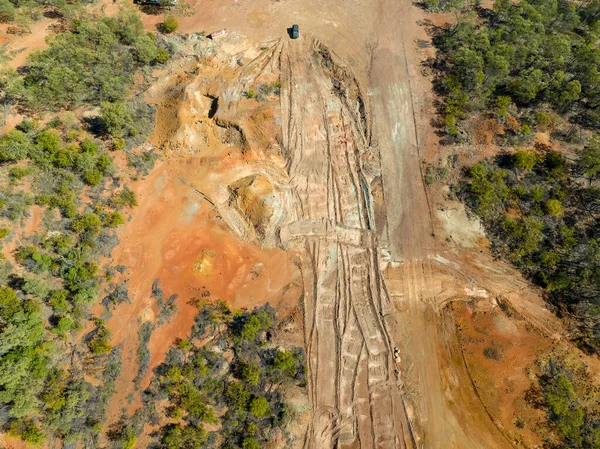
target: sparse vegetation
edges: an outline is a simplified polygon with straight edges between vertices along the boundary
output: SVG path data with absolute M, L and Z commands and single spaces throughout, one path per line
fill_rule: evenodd
M 140 327 L 139 334 L 139 344 L 137 353 L 138 363 L 138 373 L 136 377 L 135 382 L 138 386 L 147 371 L 150 361 L 150 352 L 147 346 L 153 331 L 155 327 L 152 323 L 147 321 L 143 323 Z
M 102 319 L 94 319 L 92 328 L 85 326 L 92 317 L 87 307 L 99 300 L 104 287 L 99 261 L 109 256 L 117 240 L 114 230 L 126 222 L 125 212 L 137 204 L 135 194 L 123 183 L 128 179 L 114 163 L 111 151 L 126 150 L 135 168 L 147 172 L 156 158 L 150 151 L 136 152 L 126 148 L 145 139 L 152 126 L 153 110 L 138 98 L 128 99 L 136 71 L 166 61 L 170 56 L 159 37 L 146 33 L 138 16 L 130 11 L 121 11 L 116 17 L 92 16 L 77 2 L 48 4 L 29 1 L 0 4 L 0 16 L 5 20 L 16 20 L 31 10 L 52 9 L 61 16 L 61 27 L 49 42 L 48 48 L 30 55 L 23 70 L 3 69 L 0 74 L 0 93 L 6 106 L 16 108 L 26 117 L 15 129 L 8 129 L 0 138 L 0 244 L 18 237 L 14 255 L 16 266 L 2 260 L 0 267 L 0 366 L 0 402 L 3 412 L 0 428 L 36 447 L 48 441 L 52 447 L 96 447 L 108 401 L 120 370 L 120 349 L 110 346 L 110 329 Z M 34 203 L 42 208 L 42 224 L 26 235 L 21 232 Z M 107 308 L 128 298 L 125 282 L 106 291 Z M 67 109 L 100 105 L 101 113 L 98 118 L 79 117 Z M 131 446 L 136 439 L 123 439 L 124 447 Z M 77 335 L 87 328 L 86 335 Z
M 38 109 L 51 109 L 65 107 L 80 106 L 86 104 L 99 105 L 103 102 L 117 103 L 124 100 L 129 87 L 133 81 L 133 75 L 138 67 L 157 62 L 159 48 L 155 38 L 144 33 L 142 22 L 137 14 L 123 11 L 116 17 L 101 17 L 97 18 L 85 17 L 71 22 L 69 30 L 56 36 L 48 49 L 33 53 L 28 60 L 26 74 L 23 79 L 23 87 L 21 100 L 25 105 Z
M 484 348 L 483 353 L 486 358 L 492 360 L 499 362 L 503 359 L 504 355 L 502 348 L 497 345 L 491 345 Z
M 440 109 L 440 127 L 446 135 L 446 143 L 471 141 L 469 119 L 484 119 L 500 125 L 503 131 L 494 138 L 505 149 L 496 158 L 476 164 L 469 169 L 464 184 L 454 189 L 483 221 L 496 253 L 505 256 L 536 283 L 546 289 L 548 297 L 561 313 L 576 319 L 577 329 L 575 338 L 581 346 L 589 350 L 600 350 L 600 292 L 599 288 L 600 266 L 595 258 L 598 229 L 598 190 L 593 183 L 600 171 L 598 138 L 590 136 L 600 127 L 600 83 L 596 61 L 600 56 L 595 44 L 598 39 L 598 4 L 577 5 L 567 1 L 528 0 L 515 3 L 497 0 L 492 11 L 467 2 L 430 3 L 430 9 L 445 8 L 455 11 L 456 24 L 434 28 L 433 42 L 437 49 L 436 59 L 431 62 L 434 70 L 436 87 L 443 100 Z M 544 141 L 531 145 L 533 131 L 549 132 L 568 149 L 560 152 Z M 440 178 L 430 166 L 424 176 L 429 185 Z
M 282 402 L 280 388 L 285 385 L 304 385 L 305 377 L 303 352 L 299 349 L 288 350 L 278 349 L 266 342 L 265 333 L 275 333 L 275 313 L 267 306 L 249 312 L 233 313 L 224 302 L 210 303 L 199 301 L 199 311 L 190 339 L 180 340 L 170 351 L 164 364 L 156 369 L 156 376 L 148 390 L 148 405 L 167 397 L 169 404 L 166 413 L 174 423 L 163 426 L 160 432 L 160 447 L 169 448 L 194 447 L 201 445 L 218 448 L 241 447 L 262 447 L 271 437 L 275 429 L 285 424 L 290 418 L 288 407 Z M 203 423 L 212 424 L 219 423 L 222 429 L 217 433 L 205 430 Z M 212 335 L 208 343 L 200 345 Z
M 597 412 L 594 406 L 597 392 L 589 388 L 590 380 L 586 371 L 569 363 L 562 357 L 552 355 L 548 358 L 539 361 L 540 373 L 538 380 L 538 385 L 533 385 L 527 393 L 527 399 L 533 406 L 545 409 L 548 417 L 548 433 L 545 439 L 549 448 L 555 449 L 568 447 L 573 449 L 594 448 L 598 446 L 598 440 L 599 430 L 597 420 Z
M 578 340 L 582 346 L 596 350 L 600 349 L 600 315 L 598 311 L 600 266 L 596 256 L 598 221 L 600 217 L 600 195 L 597 188 L 579 177 L 585 173 L 583 160 L 587 160 L 589 152 L 584 149 L 573 163 L 556 151 L 519 150 L 513 155 L 502 155 L 494 160 L 480 163 L 471 168 L 468 175 L 469 184 L 462 189 L 461 196 L 474 211 L 483 219 L 496 250 L 522 269 L 535 282 L 547 289 L 549 297 L 556 306 L 578 318 Z

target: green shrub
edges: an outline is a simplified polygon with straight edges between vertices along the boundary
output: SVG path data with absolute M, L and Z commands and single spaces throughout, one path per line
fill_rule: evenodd
M 156 55 L 156 61 L 157 63 L 162 64 L 166 62 L 170 59 L 170 55 L 168 51 L 167 50 L 162 48 L 158 48 Z
M 103 225 L 106 227 L 116 227 L 125 223 L 125 220 L 122 214 L 118 212 L 109 212 L 104 219 Z
M 250 385 L 258 385 L 260 378 L 261 370 L 260 366 L 253 364 L 245 364 L 242 368 L 241 372 L 243 381 Z
M 25 158 L 28 156 L 31 146 L 28 136 L 19 130 L 12 130 L 5 133 L 0 139 L 0 162 L 13 161 L 17 161 Z
M 69 304 L 67 300 L 69 291 L 63 290 L 56 290 L 51 292 L 48 302 L 53 308 L 56 313 L 62 313 L 66 312 L 69 308 Z
M 96 214 L 92 213 L 85 213 L 78 218 L 72 222 L 72 229 L 77 232 L 81 234 L 86 234 L 90 236 L 96 236 L 100 233 L 102 226 L 102 221 Z
M 564 209 L 560 201 L 556 199 L 551 199 L 546 202 L 546 210 L 548 214 L 557 217 L 561 216 L 564 212 Z
M 64 317 L 60 317 L 53 331 L 60 335 L 63 335 L 69 332 L 75 328 L 75 324 L 72 318 L 68 316 L 62 316 Z
M 38 134 L 36 138 L 36 142 L 44 151 L 48 153 L 53 154 L 58 150 L 62 143 L 62 139 L 60 134 L 58 130 L 51 128 L 45 130 Z
M 136 56 L 137 60 L 143 64 L 149 64 L 155 61 L 157 57 L 158 49 L 155 38 L 146 34 L 141 36 L 140 36 L 135 40 L 134 47 L 136 52 Z
M 110 353 L 113 348 L 109 345 L 109 341 L 111 333 L 102 320 L 96 320 L 96 328 L 92 331 L 92 335 L 87 344 L 90 350 L 94 355 L 98 356 Z
M 262 418 L 266 416 L 271 413 L 270 407 L 268 402 L 266 398 L 262 396 L 255 396 L 250 402 L 249 406 L 249 410 L 252 415 L 258 418 Z
M 9 175 L 12 179 L 16 180 L 20 180 L 34 172 L 34 168 L 28 166 L 24 167 L 16 166 L 15 167 L 11 167 L 9 170 Z
M 126 142 L 123 138 L 115 137 L 112 141 L 112 149 L 115 150 L 121 150 L 125 148 L 126 146 Z
M 120 192 L 112 197 L 112 202 L 115 207 L 119 209 L 125 207 L 132 208 L 138 205 L 137 200 L 135 193 L 126 186 Z
M 529 171 L 533 169 L 536 164 L 538 160 L 538 156 L 536 154 L 533 150 L 526 150 L 518 149 L 514 156 L 514 166 L 524 171 Z
M 11 22 L 15 20 L 16 9 L 14 5 L 8 0 L 0 0 L 0 22 L 4 23 L 7 22 Z
M 101 171 L 97 169 L 93 169 L 85 171 L 83 176 L 85 181 L 90 185 L 95 186 L 100 184 L 103 178 L 103 175 Z
M 261 445 L 260 444 L 255 438 L 251 437 L 245 437 L 242 444 L 243 449 L 261 449 Z
M 542 111 L 540 111 L 535 114 L 535 118 L 539 126 L 547 126 L 551 124 L 552 122 L 550 115 Z
M 600 143 L 596 137 L 578 154 L 577 161 L 577 167 L 580 173 L 581 173 L 588 178 L 593 179 L 600 177 Z
M 167 34 L 171 33 L 177 30 L 179 26 L 179 24 L 176 18 L 172 16 L 166 16 L 161 26 L 161 31 Z
M 10 427 L 9 433 L 14 436 L 19 438 L 29 444 L 37 447 L 41 446 L 45 439 L 45 435 L 43 431 L 30 419 L 26 419 L 22 420 L 18 420 L 13 422 Z

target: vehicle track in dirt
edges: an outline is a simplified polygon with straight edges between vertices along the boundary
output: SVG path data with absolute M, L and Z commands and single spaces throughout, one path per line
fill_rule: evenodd
M 339 65 L 322 45 L 308 36 L 298 41 L 284 41 L 280 53 L 283 143 L 291 183 L 297 194 L 297 219 L 280 234 L 284 245 L 294 244 L 301 249 L 301 266 L 304 284 L 305 340 L 309 378 L 309 394 L 313 404 L 313 421 L 308 430 L 306 448 L 398 448 L 415 447 L 396 378 L 391 346 L 383 318 L 387 301 L 379 272 L 377 246 L 374 242 L 374 227 L 369 182 L 363 172 L 362 162 L 373 150 L 369 145 L 370 134 L 364 115 L 364 104 L 359 87 L 349 71 Z

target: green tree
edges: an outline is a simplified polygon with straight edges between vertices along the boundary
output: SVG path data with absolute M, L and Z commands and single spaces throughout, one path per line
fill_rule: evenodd
M 245 410 L 251 398 L 251 393 L 245 389 L 244 385 L 236 382 L 231 382 L 227 387 L 226 392 L 226 396 L 230 402 L 233 407 L 239 410 Z
M 120 101 L 115 103 L 103 102 L 101 106 L 101 112 L 100 117 L 105 127 L 110 134 L 116 137 L 121 137 L 123 134 L 123 130 L 125 126 L 133 124 L 133 119 L 123 102 Z
M 24 419 L 15 421 L 11 424 L 9 432 L 10 434 L 22 439 L 24 441 L 29 444 L 37 447 L 41 446 L 45 439 L 45 435 L 43 431 L 30 419 Z
M 532 170 L 538 161 L 538 157 L 533 150 L 527 150 L 519 149 L 515 152 L 514 159 L 514 166 L 517 168 L 526 172 Z
M 279 381 L 287 380 L 295 378 L 298 370 L 297 367 L 297 362 L 296 358 L 292 352 L 282 350 L 278 350 L 274 358 L 273 363 L 273 367 L 278 373 Z
M 266 398 L 262 396 L 254 396 L 250 402 L 249 406 L 249 410 L 251 414 L 258 418 L 262 418 L 266 416 L 271 413 L 270 407 L 268 402 Z
M 577 80 L 570 79 L 571 77 L 562 71 L 557 71 L 552 76 L 548 89 L 549 95 L 549 99 L 558 106 L 562 106 L 568 102 L 573 102 L 579 100 L 582 89 L 580 82 Z
M 498 96 L 496 100 L 496 105 L 498 112 L 497 112 L 500 117 L 506 117 L 508 114 L 508 108 L 512 103 L 512 98 L 508 96 Z
M 31 143 L 28 137 L 22 132 L 18 130 L 11 130 L 4 134 L 0 139 L 0 162 L 17 161 L 26 158 L 30 152 Z
M 243 381 L 248 384 L 253 385 L 258 385 L 260 379 L 261 371 L 260 366 L 250 363 L 243 365 L 241 372 L 241 376 Z
M 53 308 L 55 312 L 62 313 L 66 312 L 69 308 L 69 304 L 67 300 L 69 291 L 64 290 L 55 290 L 51 292 L 50 297 L 48 301 Z
M 150 36 L 146 34 L 138 37 L 135 41 L 134 46 L 136 52 L 136 56 L 138 60 L 143 64 L 149 64 L 155 61 L 157 57 L 158 49 L 156 43 L 155 38 Z
M 0 0 L 0 22 L 12 22 L 15 18 L 16 7 L 8 0 Z
M 71 331 L 75 328 L 75 323 L 71 317 L 67 316 L 64 316 L 59 318 L 57 323 L 54 329 L 55 332 L 60 335 L 63 335 Z
M 18 73 L 17 71 L 11 68 L 4 68 L 0 70 L 0 100 L 3 104 L 5 109 L 3 119 L 4 124 L 6 120 L 5 114 L 7 109 L 10 105 L 18 100 L 22 99 L 25 93 L 25 89 L 23 79 Z M 0 15 L 10 14 L 12 3 L 8 0 L 0 0 Z
M 242 444 L 243 449 L 261 449 L 261 446 L 259 442 L 253 437 L 245 437 Z
M 577 161 L 577 165 L 581 173 L 586 177 L 590 179 L 594 179 L 600 177 L 600 144 L 597 138 L 595 138 L 578 154 Z
M 161 441 L 165 446 L 168 449 L 196 448 L 201 447 L 205 444 L 208 438 L 208 434 L 202 426 L 192 425 L 192 424 L 185 426 L 171 424 L 167 426 Z
M 578 447 L 582 447 L 583 438 L 582 433 L 582 427 L 584 423 L 584 412 L 582 408 L 578 406 L 578 398 L 569 379 L 563 375 L 559 375 L 545 386 L 545 396 L 552 418 L 556 421 L 559 435 L 574 444 Z
M 524 71 L 522 75 L 518 77 L 513 81 L 509 83 L 509 89 L 512 95 L 510 95 L 521 103 L 528 103 L 534 100 L 538 95 L 542 91 L 546 88 L 547 84 L 545 80 L 545 76 L 541 69 L 533 68 Z

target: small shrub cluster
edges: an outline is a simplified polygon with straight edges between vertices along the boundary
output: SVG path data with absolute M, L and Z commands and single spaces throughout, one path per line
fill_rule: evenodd
M 595 406 L 597 393 L 590 386 L 590 380 L 587 372 L 576 367 L 566 361 L 563 357 L 553 355 L 547 360 L 539 361 L 541 373 L 538 379 L 538 385 L 532 386 L 526 395 L 528 402 L 535 407 L 545 409 L 548 419 L 548 433 L 545 439 L 545 447 L 552 449 L 566 448 L 581 449 L 598 447 L 599 442 L 600 428 L 598 421 L 598 414 Z

